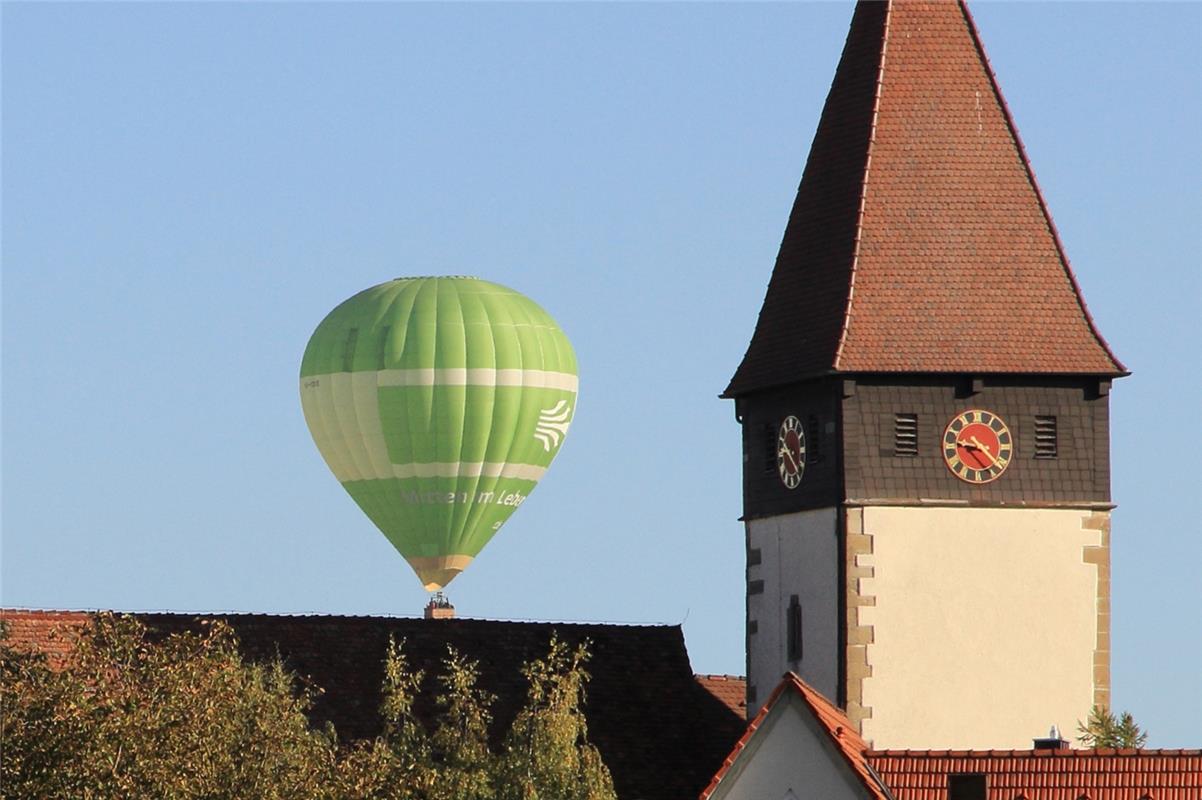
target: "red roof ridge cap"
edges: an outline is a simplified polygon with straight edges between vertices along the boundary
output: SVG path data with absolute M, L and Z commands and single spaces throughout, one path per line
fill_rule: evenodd
M 1131 374 L 1117 357 L 1097 327 L 1088 308 L 1059 233 L 1052 216 L 1017 127 L 982 42 L 977 26 L 965 0 L 957 0 L 972 38 L 974 46 L 988 77 L 990 85 L 998 102 L 1007 126 L 1013 137 L 1020 160 L 1036 196 L 1040 209 L 1047 224 L 1064 270 L 1091 333 L 1122 376 Z
M 885 68 L 894 0 L 887 0 L 878 63 L 871 122 L 867 145 L 865 149 L 865 161 L 860 180 L 859 206 L 856 217 L 854 244 L 849 272 L 847 296 L 838 344 L 835 351 L 833 362 L 833 370 L 838 371 L 847 339 L 853 312 L 852 308 L 855 298 L 856 278 L 859 259 L 869 179 L 883 87 Z
M 818 722 L 832 738 L 847 765 L 876 800 L 887 800 L 887 796 L 880 786 L 874 785 L 870 766 L 865 759 L 866 745 L 854 731 L 841 723 L 849 722 L 840 710 L 828 701 L 795 673 L 790 671 L 786 673 L 757 713 L 707 786 L 699 796 L 699 800 L 708 800 L 772 709 L 786 689 L 794 691 L 810 709 Z M 859 765 L 853 758 L 852 747 L 859 757 Z M 834 717 L 834 724 L 827 718 Z
M 82 616 L 99 613 L 95 610 L 83 609 L 56 609 L 13 607 L 0 607 L 0 615 L 10 615 L 28 618 L 53 617 Z
M 17 615 L 29 618 L 37 615 L 54 616 L 89 616 L 101 614 L 110 614 L 134 616 L 207 617 L 230 617 L 272 619 L 378 620 L 420 620 L 422 615 L 364 614 L 344 614 L 333 612 L 266 612 L 231 610 L 125 609 L 88 608 L 56 609 L 19 607 L 0 607 L 0 615 Z M 438 620 L 439 624 L 456 623 L 465 621 L 498 624 L 513 624 L 560 625 L 582 627 L 596 627 L 651 628 L 655 629 L 680 628 L 680 624 L 586 620 L 580 621 L 547 619 L 499 618 L 458 616 L 453 620 Z
M 962 750 L 888 749 L 871 749 L 865 750 L 865 756 L 871 758 L 930 758 L 934 759 L 963 758 L 1051 758 L 1082 759 L 1123 757 L 1128 758 L 1153 758 L 1169 756 L 1202 757 L 1202 748 L 1069 748 L 1058 750 L 1028 749 Z
M 786 682 L 782 681 L 775 689 L 746 727 L 743 734 L 736 742 L 718 770 L 709 783 L 699 796 L 699 800 L 708 800 L 733 765 L 738 756 L 746 746 L 753 734 L 759 727 L 786 686 Z

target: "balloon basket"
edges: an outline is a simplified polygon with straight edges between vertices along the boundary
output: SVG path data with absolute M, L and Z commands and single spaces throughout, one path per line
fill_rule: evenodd
M 424 619 L 451 619 L 455 617 L 455 609 L 449 600 L 442 591 L 436 591 L 431 597 L 424 609 Z

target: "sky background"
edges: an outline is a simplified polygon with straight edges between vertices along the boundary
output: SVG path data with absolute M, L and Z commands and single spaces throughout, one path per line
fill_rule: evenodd
M 2 4 L 3 526 L 0 603 L 7 606 L 143 610 L 418 615 L 427 597 L 412 572 L 327 472 L 301 417 L 297 378 L 301 353 L 315 325 L 342 299 L 401 274 L 472 274 L 513 287 L 548 308 L 575 343 L 581 370 L 580 408 L 564 449 L 538 489 L 448 593 L 463 616 L 682 624 L 696 672 L 744 672 L 740 438 L 731 402 L 717 400 L 747 345 L 852 11 L 846 4 Z M 1150 746 L 1202 746 L 1202 527 L 1200 523 L 1198 310 L 1202 292 L 1202 4 L 976 3 L 973 14 L 1096 322 L 1133 373 L 1113 393 L 1113 701 L 1151 731 Z

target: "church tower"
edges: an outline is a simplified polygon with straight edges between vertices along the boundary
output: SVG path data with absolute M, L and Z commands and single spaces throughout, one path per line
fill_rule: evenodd
M 1067 732 L 1109 696 L 1109 390 L 1113 379 L 1127 374 L 1092 322 L 967 8 L 956 0 L 858 3 L 749 347 L 723 396 L 734 399 L 743 440 L 749 711 L 756 711 L 785 671 L 792 670 L 845 709 L 865 739 L 878 748 L 1025 748 L 1054 723 Z

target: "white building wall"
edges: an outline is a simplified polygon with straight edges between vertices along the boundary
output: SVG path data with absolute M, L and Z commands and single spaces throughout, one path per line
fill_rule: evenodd
M 790 692 L 778 701 L 712 794 L 712 800 L 784 800 L 790 791 L 798 800 L 862 800 L 869 796 L 826 734 L 819 729 L 818 724 L 796 693 Z
M 863 532 L 872 536 L 872 554 L 858 556 L 858 565 L 872 567 L 873 575 L 860 581 L 860 596 L 874 599 L 860 610 L 860 624 L 873 628 L 866 656 L 872 674 L 862 682 L 863 704 L 872 709 L 861 733 L 876 748 L 1027 748 L 1053 724 L 1070 733 L 1087 716 L 1094 698 L 1094 658 L 1098 644 L 1099 612 L 1098 565 L 1085 560 L 1085 549 L 1108 545 L 1101 532 L 1084 524 L 1096 512 L 1058 509 L 1016 509 L 875 507 L 863 509 Z
M 748 595 L 748 619 L 756 622 L 757 632 L 748 636 L 748 683 L 756 688 L 756 699 L 748 706 L 752 715 L 762 706 L 785 672 L 793 671 L 833 702 L 837 700 L 839 673 L 839 558 L 835 508 L 826 508 L 748 521 L 747 528 L 750 549 L 760 549 L 761 563 L 748 568 L 748 581 L 763 580 L 763 592 Z M 786 617 L 790 596 L 797 594 L 802 605 L 803 655 L 801 661 L 787 661 Z

